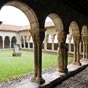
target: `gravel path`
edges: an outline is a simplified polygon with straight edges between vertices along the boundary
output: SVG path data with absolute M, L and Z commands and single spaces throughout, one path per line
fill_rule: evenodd
M 59 85 L 54 88 L 88 88 L 88 67 L 86 68 L 81 72 L 70 78 L 66 80 Z

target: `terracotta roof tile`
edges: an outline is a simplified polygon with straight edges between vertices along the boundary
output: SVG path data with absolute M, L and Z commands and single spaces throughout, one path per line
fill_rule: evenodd
M 30 25 L 24 26 L 19 26 L 13 25 L 1 24 L 0 27 L 0 31 L 10 31 L 17 32 L 23 30 L 29 30 L 30 29 Z
M 30 25 L 22 26 L 11 25 L 5 24 L 1 24 L 0 27 L 0 31 L 5 31 L 16 32 L 25 30 L 29 30 L 30 29 Z M 50 22 L 48 22 L 45 24 L 45 28 L 46 27 L 54 26 L 54 23 Z

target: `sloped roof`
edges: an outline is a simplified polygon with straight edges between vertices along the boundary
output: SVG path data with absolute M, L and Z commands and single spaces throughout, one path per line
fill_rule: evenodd
M 4 31 L 17 32 L 23 30 L 29 30 L 30 28 L 30 26 L 29 25 L 23 26 L 10 25 L 5 24 L 1 24 L 0 27 L 0 31 Z
M 30 25 L 22 26 L 11 25 L 5 24 L 1 24 L 0 27 L 0 31 L 4 31 L 15 32 L 26 30 L 29 30 L 30 29 Z M 50 22 L 46 22 L 45 27 L 50 27 L 54 26 L 54 23 Z

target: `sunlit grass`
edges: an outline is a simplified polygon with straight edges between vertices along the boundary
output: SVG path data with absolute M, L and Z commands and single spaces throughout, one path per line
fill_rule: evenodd
M 18 57 L 12 56 L 13 51 L 11 50 L 1 50 L 0 53 L 0 81 L 7 80 L 5 79 L 11 78 L 22 75 L 22 74 L 29 73 L 34 71 L 34 53 L 31 51 L 21 51 L 22 54 L 23 55 Z M 43 59 L 43 62 L 42 60 L 43 65 L 43 69 L 56 65 L 57 65 L 57 55 L 53 54 L 51 54 L 43 53 L 43 57 L 42 55 Z M 72 61 L 71 57 L 69 57 L 69 62 Z

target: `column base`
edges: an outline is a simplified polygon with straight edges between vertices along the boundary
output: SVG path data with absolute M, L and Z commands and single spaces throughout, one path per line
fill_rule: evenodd
M 42 78 L 34 77 L 30 80 L 33 82 L 38 83 L 36 84 L 41 84 L 45 83 L 45 80 Z
M 68 69 L 61 69 L 59 68 L 58 72 L 64 73 L 68 73 Z
M 88 61 L 88 59 L 87 58 L 83 58 L 82 61 Z
M 81 63 L 79 62 L 73 62 L 72 64 L 79 66 L 81 66 Z

